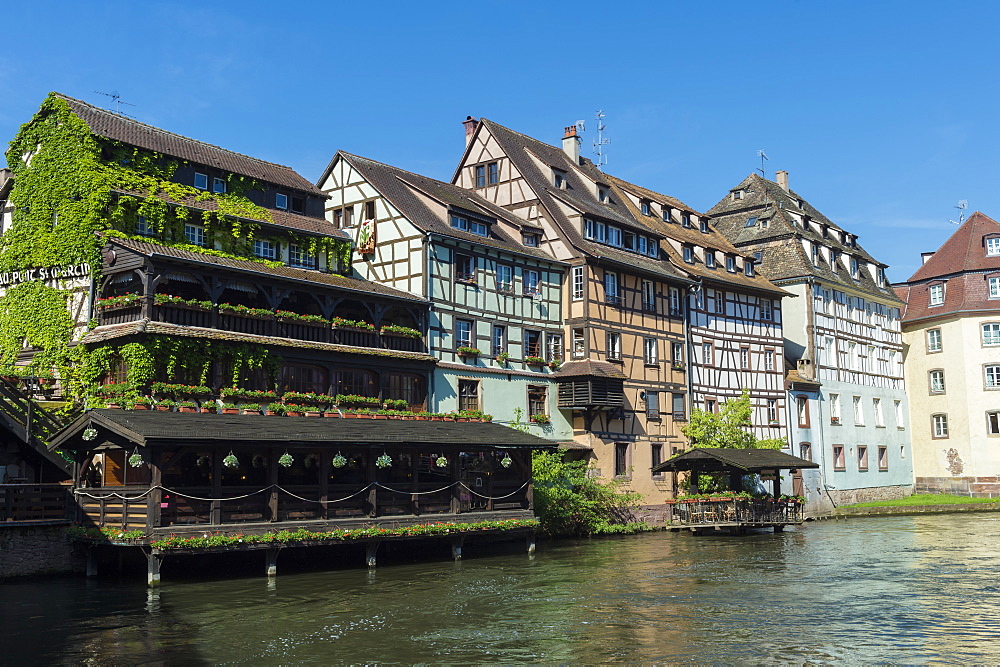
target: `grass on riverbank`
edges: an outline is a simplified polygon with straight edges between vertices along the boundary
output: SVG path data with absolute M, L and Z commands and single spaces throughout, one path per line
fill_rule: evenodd
M 995 503 L 1000 501 L 1000 497 L 989 498 L 979 497 L 958 496 L 949 494 L 915 494 L 905 498 L 845 505 L 842 507 L 855 507 L 859 508 L 870 507 L 894 507 L 944 505 Z

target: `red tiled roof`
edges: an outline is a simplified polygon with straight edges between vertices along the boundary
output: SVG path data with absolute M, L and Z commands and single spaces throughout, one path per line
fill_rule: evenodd
M 984 236 L 991 234 L 1000 234 L 1000 223 L 976 210 L 946 241 L 906 282 L 910 283 L 948 275 L 964 271 L 989 270 L 1000 270 L 1000 256 L 986 256 Z

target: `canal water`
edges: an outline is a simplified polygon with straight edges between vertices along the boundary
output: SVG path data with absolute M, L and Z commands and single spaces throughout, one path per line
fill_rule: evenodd
M 149 594 L 140 575 L 4 583 L 0 588 L 0 661 L 7 664 L 69 663 L 124 664 L 454 663 L 753 662 L 824 663 L 1000 663 L 1000 521 L 991 514 L 877 518 L 814 523 L 786 533 L 728 537 L 659 533 L 620 538 L 541 543 L 533 558 L 519 550 L 468 557 L 460 562 L 399 560 L 370 572 L 366 568 L 283 572 L 269 584 L 266 577 L 217 573 L 214 578 L 182 572 L 184 558 L 168 559 L 160 591 Z

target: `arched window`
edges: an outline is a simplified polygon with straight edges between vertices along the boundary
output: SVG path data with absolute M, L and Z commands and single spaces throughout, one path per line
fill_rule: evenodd
M 369 371 L 361 370 L 337 370 L 334 375 L 334 394 L 357 395 L 371 397 L 377 396 L 377 384 L 375 374 Z
M 326 369 L 315 365 L 293 364 L 282 365 L 278 380 L 279 388 L 283 391 L 308 392 L 326 393 L 329 387 L 329 378 Z

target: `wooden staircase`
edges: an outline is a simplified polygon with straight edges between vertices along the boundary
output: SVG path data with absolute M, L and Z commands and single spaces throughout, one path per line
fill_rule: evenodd
M 67 418 L 58 418 L 52 413 L 38 405 L 35 399 L 26 390 L 4 378 L 0 377 L 0 427 L 5 428 L 21 441 L 29 446 L 68 475 L 73 475 L 73 463 L 59 454 L 48 449 L 47 443 L 54 435 L 78 415 L 72 415 Z

